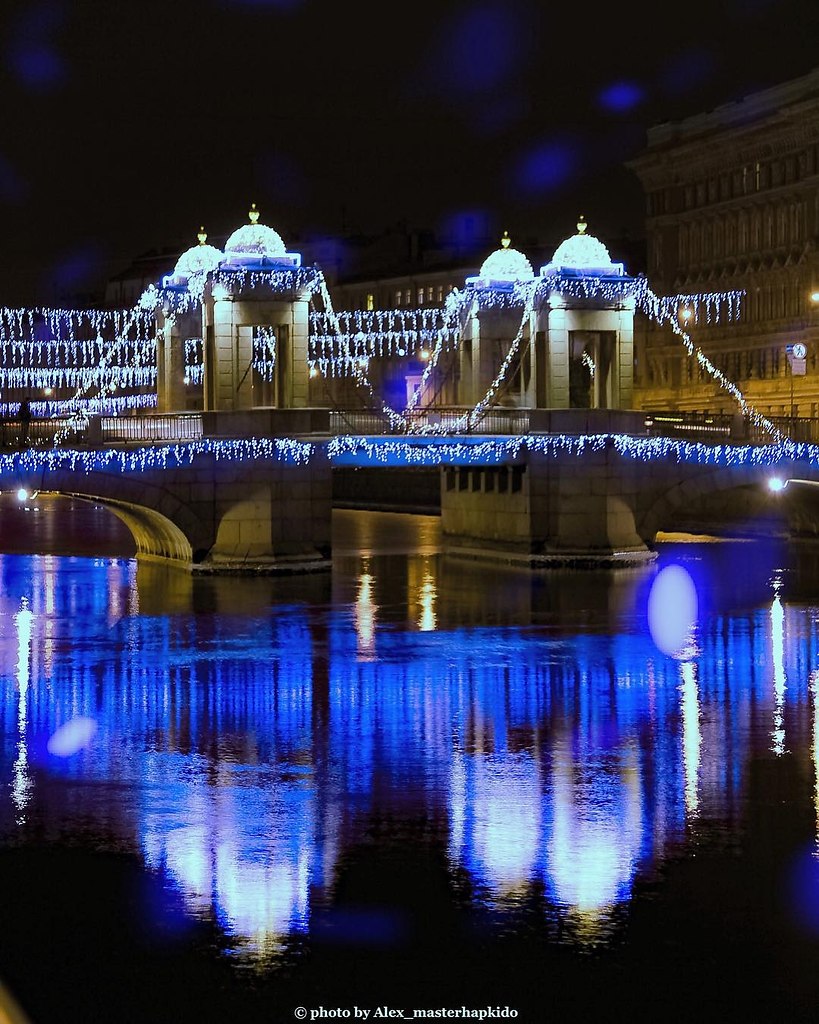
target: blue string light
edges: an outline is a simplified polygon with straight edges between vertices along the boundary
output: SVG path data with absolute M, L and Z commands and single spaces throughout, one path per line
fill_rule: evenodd
M 308 465 L 322 450 L 335 465 L 455 466 L 508 465 L 522 462 L 528 454 L 582 458 L 586 454 L 610 449 L 625 458 L 646 463 L 660 462 L 731 468 L 748 467 L 780 467 L 797 462 L 806 468 L 819 469 L 819 445 L 786 441 L 775 444 L 758 446 L 709 445 L 670 438 L 648 438 L 619 434 L 569 435 L 529 435 L 509 437 L 473 437 L 456 440 L 440 436 L 404 438 L 371 438 L 349 435 L 336 437 L 320 445 L 290 438 L 208 439 L 191 442 L 145 447 L 130 451 L 119 449 L 86 450 L 65 448 L 33 449 L 0 455 L 0 478 L 27 473 L 70 471 L 88 474 L 95 472 L 145 472 L 186 467 L 206 457 L 225 463 L 242 463 L 264 460 L 295 465 Z

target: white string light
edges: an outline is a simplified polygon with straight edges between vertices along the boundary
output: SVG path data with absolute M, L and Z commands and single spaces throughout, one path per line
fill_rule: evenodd
M 739 318 L 742 291 L 729 291 L 656 297 L 645 278 L 575 273 L 548 273 L 535 280 L 451 291 L 443 307 L 402 310 L 335 312 L 322 270 L 298 267 L 266 269 L 223 266 L 213 271 L 192 273 L 185 286 L 159 287 L 150 284 L 132 310 L 109 311 L 0 308 L 0 387 L 29 390 L 75 388 L 71 399 L 33 405 L 33 410 L 74 414 L 76 428 L 83 427 L 92 411 L 151 407 L 156 398 L 138 392 L 157 387 L 157 341 L 154 315 L 162 308 L 167 332 L 172 330 L 176 317 L 201 307 L 208 284 L 232 296 L 254 290 L 303 295 L 321 302 L 323 309 L 310 311 L 308 365 L 329 379 L 350 378 L 365 392 L 371 405 L 380 408 L 392 431 L 442 431 L 446 428 L 421 425 L 413 419 L 443 354 L 458 351 L 467 323 L 479 309 L 521 309 L 521 323 L 493 381 L 473 409 L 446 430 L 472 429 L 495 401 L 519 352 L 532 317 L 543 310 L 553 294 L 618 304 L 630 299 L 655 322 L 669 325 L 689 354 L 734 398 L 745 415 L 779 441 L 783 434 L 747 402 L 742 393 L 693 343 L 678 321 L 680 309 L 690 310 L 694 321 L 718 322 L 724 308 L 729 322 Z M 416 357 L 421 351 L 430 353 L 420 381 L 403 412 L 392 409 L 378 397 L 367 373 L 373 357 Z M 254 330 L 253 365 L 264 380 L 272 380 L 275 366 L 275 331 L 259 326 Z M 184 383 L 202 385 L 201 339 L 185 339 Z M 138 393 L 115 396 L 114 391 Z
M 231 440 L 204 439 L 198 441 L 146 447 L 131 451 L 108 448 L 94 451 L 64 448 L 32 449 L 0 455 L 0 478 L 9 477 L 19 482 L 20 474 L 67 471 L 89 474 L 96 472 L 144 472 L 188 467 L 205 457 L 226 463 L 264 460 L 307 466 L 322 448 L 332 463 L 429 466 L 518 465 L 527 453 L 580 457 L 587 453 L 611 449 L 620 455 L 636 461 L 734 468 L 772 468 L 799 462 L 804 468 L 819 470 L 819 445 L 784 441 L 774 444 L 753 446 L 713 445 L 662 437 L 635 437 L 627 434 L 557 435 L 530 434 L 511 437 L 469 437 L 456 440 L 444 437 L 372 438 L 349 435 L 336 437 L 320 445 L 289 439 L 256 438 Z

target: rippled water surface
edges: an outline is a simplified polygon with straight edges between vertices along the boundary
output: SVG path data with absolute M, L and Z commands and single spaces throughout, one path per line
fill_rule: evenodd
M 67 1021 L 290 1021 L 296 1008 L 334 1010 L 510 1007 L 520 1020 L 654 1018 L 814 1020 L 819 999 L 818 558 L 810 551 L 759 542 L 664 545 L 658 564 L 639 572 L 530 574 L 446 559 L 434 518 L 340 511 L 336 518 L 333 574 L 297 579 L 202 579 L 121 558 L 2 555 L 0 565 L 0 977 L 36 1024 Z M 93 527 L 97 544 L 117 542 Z

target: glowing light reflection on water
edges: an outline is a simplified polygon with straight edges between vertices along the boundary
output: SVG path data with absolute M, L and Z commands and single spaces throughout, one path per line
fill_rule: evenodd
M 690 608 L 668 654 L 656 648 L 647 619 L 651 572 L 598 580 L 594 614 L 566 609 L 553 582 L 460 566 L 457 573 L 429 550 L 380 557 L 375 543 L 364 558 L 351 552 L 328 581 L 300 585 L 247 584 L 241 609 L 230 589 L 212 581 L 187 604 L 163 577 L 137 574 L 132 562 L 0 557 L 0 650 L 6 652 L 0 684 L 1 778 L 6 796 L 0 802 L 0 838 L 20 843 L 24 824 L 36 818 L 45 837 L 94 826 L 135 850 L 196 917 L 217 922 L 234 953 L 272 963 L 299 938 L 309 938 L 315 904 L 332 904 L 341 865 L 377 816 L 422 816 L 436 823 L 453 878 L 467 878 L 473 904 L 502 915 L 532 901 L 569 923 L 572 941 L 595 942 L 609 933 L 613 912 L 632 900 L 636 878 L 657 868 L 670 848 L 683 849 L 692 824 L 729 818 L 744 796 L 748 764 L 772 742 L 782 757 L 793 718 L 803 714 L 816 783 L 817 622 L 809 608 L 788 604 L 786 588 L 756 594 L 744 610 L 722 613 L 715 598 L 699 616 L 697 642 L 680 661 L 677 640 L 690 632 Z M 55 756 L 46 741 L 74 722 L 86 730 Z M 517 595 L 513 621 L 503 623 L 512 591 Z M 766 718 L 766 738 L 755 725 L 758 711 Z

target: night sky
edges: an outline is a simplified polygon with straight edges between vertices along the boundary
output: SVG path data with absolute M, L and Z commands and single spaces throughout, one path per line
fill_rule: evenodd
M 673 4 L 555 3 L 520 0 L 375 5 L 314 0 L 182 0 L 114 3 L 77 0 L 36 0 L 2 6 L 2 137 L 0 141 L 0 204 L 3 256 L 0 266 L 0 302 L 7 305 L 44 304 L 94 290 L 147 249 L 193 244 L 201 222 L 216 240 L 241 224 L 252 199 L 292 249 L 302 237 L 380 231 L 399 222 L 452 235 L 472 216 L 484 219 L 493 238 L 507 227 L 513 239 L 538 238 L 548 247 L 572 232 L 579 211 L 603 240 L 642 233 L 643 202 L 638 181 L 622 162 L 641 151 L 648 125 L 693 114 L 807 72 L 819 63 L 819 5 L 800 0 L 730 0 Z

